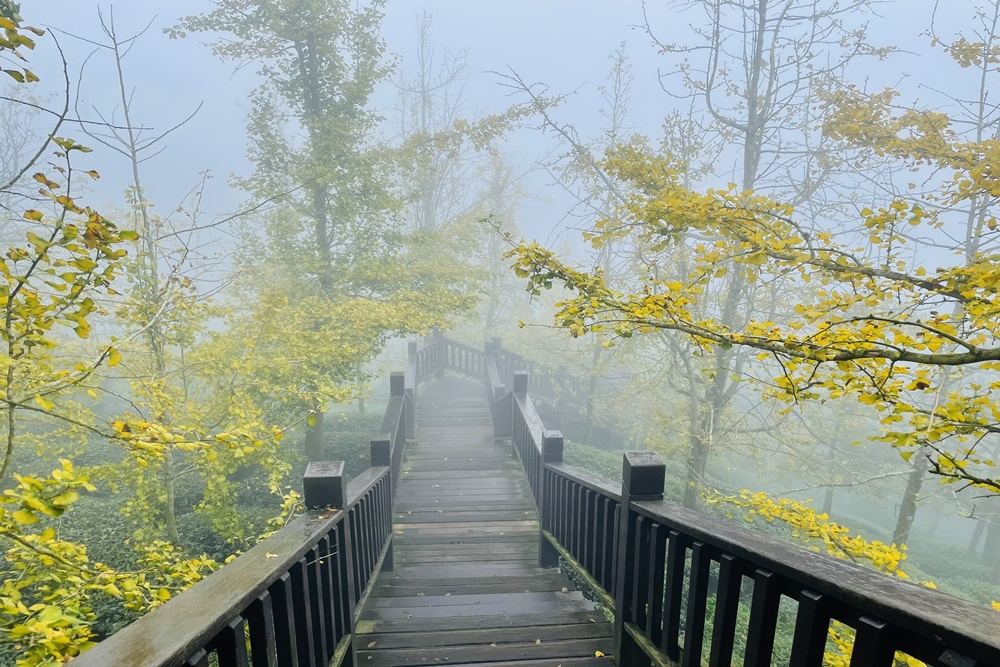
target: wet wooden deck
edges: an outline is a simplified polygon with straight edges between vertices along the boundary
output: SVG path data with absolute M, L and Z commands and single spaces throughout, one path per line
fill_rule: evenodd
M 381 667 L 434 664 L 525 667 L 582 667 L 611 665 L 610 657 L 598 658 L 596 653 L 611 654 L 611 624 L 558 570 L 538 568 L 538 522 L 520 467 L 509 445 L 495 445 L 490 414 L 482 385 L 445 378 L 422 386 L 418 400 L 416 442 L 409 447 L 397 496 L 394 520 L 395 570 L 382 572 L 362 611 L 357 630 L 357 664 L 362 667 Z

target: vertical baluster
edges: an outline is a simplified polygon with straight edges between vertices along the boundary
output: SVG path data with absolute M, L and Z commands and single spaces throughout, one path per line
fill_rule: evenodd
M 771 662 L 778 611 L 781 596 L 778 575 L 758 568 L 755 574 L 745 661 L 745 667 L 770 667 Z
M 320 581 L 320 590 L 322 597 L 324 613 L 324 623 L 323 627 L 329 654 L 332 654 L 337 644 L 336 625 L 338 612 L 336 602 L 332 577 L 333 571 L 333 558 L 330 534 L 320 540 L 317 550 L 320 555 L 320 561 L 317 565 L 317 571 Z
M 362 577 L 361 570 L 363 566 L 364 556 L 362 552 L 364 548 L 364 541 L 361 536 L 362 532 L 362 518 L 359 511 L 359 505 L 354 505 L 348 515 L 348 525 L 351 535 L 351 576 L 354 582 L 354 602 L 357 603 L 365 586 L 364 578 Z
M 608 552 L 609 546 L 607 537 L 608 533 L 607 527 L 609 510 L 612 500 L 600 494 L 597 499 L 596 512 L 597 541 L 595 550 L 594 569 L 593 575 L 605 590 L 609 591 L 610 583 L 606 574 L 606 564 L 609 560 Z
M 375 573 L 375 567 L 377 563 L 382 544 L 381 540 L 378 533 L 378 490 L 377 485 L 371 489 L 367 495 L 368 501 L 368 520 L 370 543 L 368 549 L 368 572 L 366 580 L 366 586 Z
M 691 555 L 691 565 L 688 595 L 683 656 L 681 663 L 682 667 L 700 667 L 704 635 L 707 601 L 707 592 L 711 561 L 708 550 L 702 542 L 697 541 L 692 544 Z
M 185 667 L 210 667 L 210 663 L 208 653 L 203 649 L 199 649 L 196 653 L 189 657 L 184 663 Z
M 292 567 L 290 571 L 292 583 L 292 596 L 295 612 L 296 648 L 299 664 L 303 667 L 320 667 L 316 661 L 312 648 L 315 641 L 314 619 L 308 581 L 308 566 L 305 558 L 301 558 Z
M 619 554 L 618 541 L 619 522 L 621 514 L 621 503 L 616 503 L 611 506 L 613 510 L 611 516 L 611 529 L 609 535 L 610 572 L 609 576 L 609 585 L 607 590 L 614 591 L 617 577 L 618 559 Z
M 547 491 L 545 504 L 544 517 L 541 523 L 542 528 L 556 536 L 556 530 L 554 524 L 554 520 L 560 510 L 559 508 L 560 486 L 560 476 L 550 471 L 546 471 L 545 479 L 545 483 Z
M 297 634 L 296 627 L 297 620 L 294 609 L 291 575 L 287 573 L 281 575 L 269 589 L 272 600 L 272 610 L 274 621 L 276 655 L 279 666 L 298 667 L 298 660 L 297 651 L 295 647 Z
M 573 481 L 563 478 L 562 493 L 563 505 L 562 510 L 559 514 L 559 540 L 564 546 L 569 544 L 569 519 L 573 510 Z
M 791 664 L 804 667 L 820 667 L 823 661 L 825 648 L 827 642 L 830 618 L 827 599 L 822 595 L 805 589 L 799 596 L 797 613 L 791 655 Z
M 276 654 L 275 631 L 271 597 L 266 590 L 250 605 L 245 613 L 250 641 L 251 653 L 254 667 L 278 667 Z
M 340 586 L 340 597 L 342 601 L 344 620 L 344 635 L 352 633 L 354 620 L 353 616 L 355 601 L 352 575 L 351 554 L 352 547 L 349 532 L 349 518 L 345 514 L 345 519 L 338 524 L 337 529 L 338 557 L 336 562 L 337 568 L 337 576 Z
M 382 530 L 382 540 L 386 545 L 386 549 L 381 571 L 390 572 L 394 570 L 394 548 L 392 528 L 392 518 L 391 514 L 394 488 L 394 481 L 386 479 L 383 489 Z
M 365 588 L 370 577 L 371 569 L 371 549 L 374 541 L 371 532 L 371 500 L 368 493 L 359 499 L 357 506 L 357 516 L 359 520 L 359 534 L 360 538 L 359 551 L 360 578 L 358 584 L 361 591 Z
M 219 667 L 250 667 L 244 623 L 242 616 L 238 616 L 224 627 L 214 640 L 215 651 Z
M 640 627 L 644 627 L 646 623 L 646 598 L 649 587 L 649 528 L 652 522 L 649 518 L 637 516 L 635 520 L 635 537 L 634 560 L 635 576 L 633 577 L 632 608 L 630 614 L 634 624 Z
M 895 649 L 891 637 L 891 628 L 887 623 L 863 615 L 858 622 L 850 663 L 851 667 L 892 667 L 894 660 Z
M 584 489 L 584 549 L 580 562 L 586 572 L 594 575 L 593 557 L 597 540 L 597 536 L 595 520 L 596 499 L 598 494 L 590 489 Z
M 324 665 L 328 663 L 332 653 L 332 647 L 328 647 L 326 633 L 327 603 L 323 596 L 321 577 L 321 559 L 319 547 L 314 547 L 307 552 L 305 557 L 307 565 L 306 573 L 313 627 L 313 649 L 317 665 Z
M 649 530 L 649 539 L 650 557 L 647 564 L 647 576 L 648 584 L 646 600 L 647 611 L 646 626 L 646 632 L 651 642 L 655 645 L 660 645 L 662 639 L 663 605 L 665 581 L 665 571 L 667 532 L 666 528 L 657 523 L 653 523 Z
M 720 567 L 716 595 L 716 607 L 713 626 L 712 644 L 709 667 L 730 667 L 732 663 L 740 593 L 743 578 L 740 564 L 736 557 L 729 554 L 723 554 L 720 558 Z
M 339 538 L 339 529 L 343 522 L 339 522 L 330 532 L 327 537 L 330 551 L 329 558 L 329 571 L 331 582 L 331 604 L 333 611 L 333 626 L 336 645 L 344 635 L 348 634 L 350 630 L 349 622 L 346 617 L 345 596 L 346 587 L 340 576 L 340 561 L 342 556 Z
M 679 531 L 671 530 L 668 535 L 668 547 L 665 577 L 665 612 L 664 635 L 661 640 L 661 647 L 671 660 L 678 661 L 680 656 L 679 639 L 681 610 L 683 591 L 683 581 L 687 547 Z

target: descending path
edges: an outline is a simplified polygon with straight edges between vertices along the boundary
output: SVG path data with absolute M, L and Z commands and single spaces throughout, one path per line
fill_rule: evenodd
M 518 667 L 608 667 L 612 660 L 595 658 L 596 652 L 611 654 L 611 625 L 559 570 L 538 568 L 538 522 L 524 478 L 509 446 L 494 444 L 490 414 L 482 385 L 449 379 L 435 381 L 421 388 L 416 414 L 416 442 L 408 448 L 398 491 L 394 519 L 394 570 L 383 572 L 364 606 L 357 628 L 357 664 L 362 667 L 441 664 Z

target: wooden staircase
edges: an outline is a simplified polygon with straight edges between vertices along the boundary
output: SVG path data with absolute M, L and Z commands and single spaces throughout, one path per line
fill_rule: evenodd
M 397 495 L 393 529 L 394 569 L 383 570 L 364 605 L 356 631 L 357 665 L 367 667 L 439 664 L 518 667 L 611 665 L 612 625 L 557 569 L 538 568 L 539 530 L 537 516 L 520 466 L 509 445 L 495 445 L 490 412 L 482 385 L 462 380 L 436 380 L 420 390 L 416 414 L 416 442 L 408 448 Z

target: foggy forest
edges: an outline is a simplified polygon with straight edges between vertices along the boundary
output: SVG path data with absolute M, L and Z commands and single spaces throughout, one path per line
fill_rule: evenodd
M 0 359 L 0 665 L 63 665 L 231 564 L 305 513 L 302 478 L 310 461 L 344 461 L 347 479 L 363 474 L 390 400 L 390 373 L 407 367 L 410 342 L 441 336 L 481 351 L 485 340 L 573 383 L 544 408 L 561 415 L 565 463 L 619 485 L 624 452 L 656 453 L 665 465 L 664 501 L 870 571 L 973 603 L 995 615 L 1000 638 L 1000 228 L 1000 0 L 522 0 L 178 0 L 173 3 L 72 0 L 0 1 L 0 332 L 6 349 Z M 822 664 L 850 665 L 854 631 L 832 624 Z M 793 617 L 781 612 L 770 664 L 791 664 Z M 745 625 L 752 603 L 746 595 L 732 611 Z M 897 653 L 896 666 L 926 664 Z

